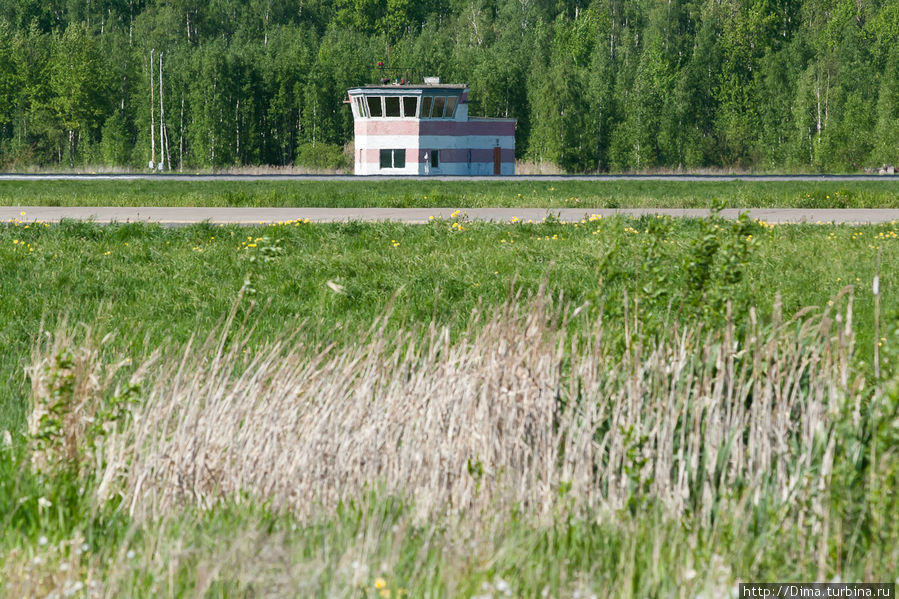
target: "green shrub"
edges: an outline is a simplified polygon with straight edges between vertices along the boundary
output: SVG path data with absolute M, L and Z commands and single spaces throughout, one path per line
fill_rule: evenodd
M 339 170 L 348 167 L 348 161 L 341 146 L 335 144 L 319 143 L 306 143 L 299 146 L 297 150 L 297 156 L 295 160 L 295 165 L 305 167 L 320 169 Z

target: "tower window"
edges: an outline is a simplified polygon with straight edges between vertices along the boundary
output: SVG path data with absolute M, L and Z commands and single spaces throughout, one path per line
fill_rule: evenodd
M 444 109 L 446 97 L 442 96 L 438 96 L 434 98 L 433 112 L 432 117 L 435 118 L 442 118 L 444 115 Z
M 417 116 L 418 98 L 414 97 L 403 97 L 403 105 L 404 117 L 409 118 L 413 118 Z
M 369 96 L 366 98 L 368 107 L 368 111 L 371 117 L 381 117 L 383 113 L 382 112 L 382 105 L 381 100 L 383 99 L 379 96 Z
M 400 98 L 397 96 L 385 96 L 385 117 L 401 117 L 400 106 Z
M 446 99 L 446 104 L 445 115 L 448 119 L 453 117 L 457 102 L 457 98 L 454 96 L 448 96 Z
M 405 149 L 380 149 L 380 169 L 401 168 L 405 168 Z

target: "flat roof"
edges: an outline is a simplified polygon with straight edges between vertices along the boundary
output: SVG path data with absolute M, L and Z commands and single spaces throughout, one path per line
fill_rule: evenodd
M 496 122 L 517 122 L 517 118 L 505 117 L 469 117 L 468 120 L 470 122 L 487 121 Z
M 381 90 L 386 91 L 409 90 L 423 89 L 432 90 L 440 89 L 455 90 L 461 90 L 468 89 L 469 86 L 464 84 L 405 84 L 368 84 L 351 88 L 348 91 L 370 91 Z

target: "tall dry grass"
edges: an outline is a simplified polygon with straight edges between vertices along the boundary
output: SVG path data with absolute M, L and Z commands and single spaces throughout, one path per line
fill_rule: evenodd
M 472 315 L 466 330 L 453 342 L 449 330 L 434 323 L 397 330 L 381 320 L 354 346 L 310 347 L 304 344 L 301 326 L 272 341 L 254 347 L 250 323 L 234 323 L 234 313 L 216 332 L 179 349 L 161 348 L 162 360 L 137 368 L 127 381 L 106 374 L 99 334 L 67 326 L 39 339 L 30 371 L 34 394 L 33 431 L 50 406 L 60 403 L 59 380 L 68 380 L 71 398 L 62 403 L 78 407 L 36 451 L 38 464 L 81 459 L 95 479 L 99 501 L 120 493 L 130 514 L 158 518 L 186 504 L 209 507 L 221 500 L 255 499 L 305 518 L 379 490 L 411 498 L 422 515 L 500 513 L 515 508 L 538 517 L 568 512 L 604 511 L 659 506 L 674 517 L 689 513 L 705 522 L 718 510 L 742 508 L 766 497 L 794 506 L 796 517 L 824 520 L 834 453 L 834 421 L 860 402 L 860 381 L 852 379 L 852 295 L 844 291 L 831 308 L 805 310 L 791 319 L 762 325 L 752 312 L 740 336 L 732 321 L 722 330 L 708 330 L 700 324 L 673 326 L 659 338 L 644 335 L 633 313 L 621 328 L 598 319 L 572 334 L 572 320 L 585 318 L 589 311 L 562 306 L 542 293 L 526 302 L 514 297 L 493 313 Z M 123 388 L 137 399 L 93 437 L 84 433 L 101 418 L 99 397 L 123 397 Z

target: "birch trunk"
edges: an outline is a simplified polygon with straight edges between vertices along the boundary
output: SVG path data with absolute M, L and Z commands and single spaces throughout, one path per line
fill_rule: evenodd
M 151 156 L 150 167 L 151 169 L 155 168 L 155 130 L 154 113 L 155 109 L 153 72 L 155 67 L 153 58 L 155 50 L 151 49 L 150 54 L 150 97 L 150 111 L 151 125 L 150 129 L 151 133 Z
M 159 128 L 160 146 L 160 153 L 159 170 L 164 169 L 165 159 L 164 128 L 164 115 L 163 92 L 163 53 L 160 51 L 159 58 L 159 76 L 158 80 L 159 88 L 160 116 Z

